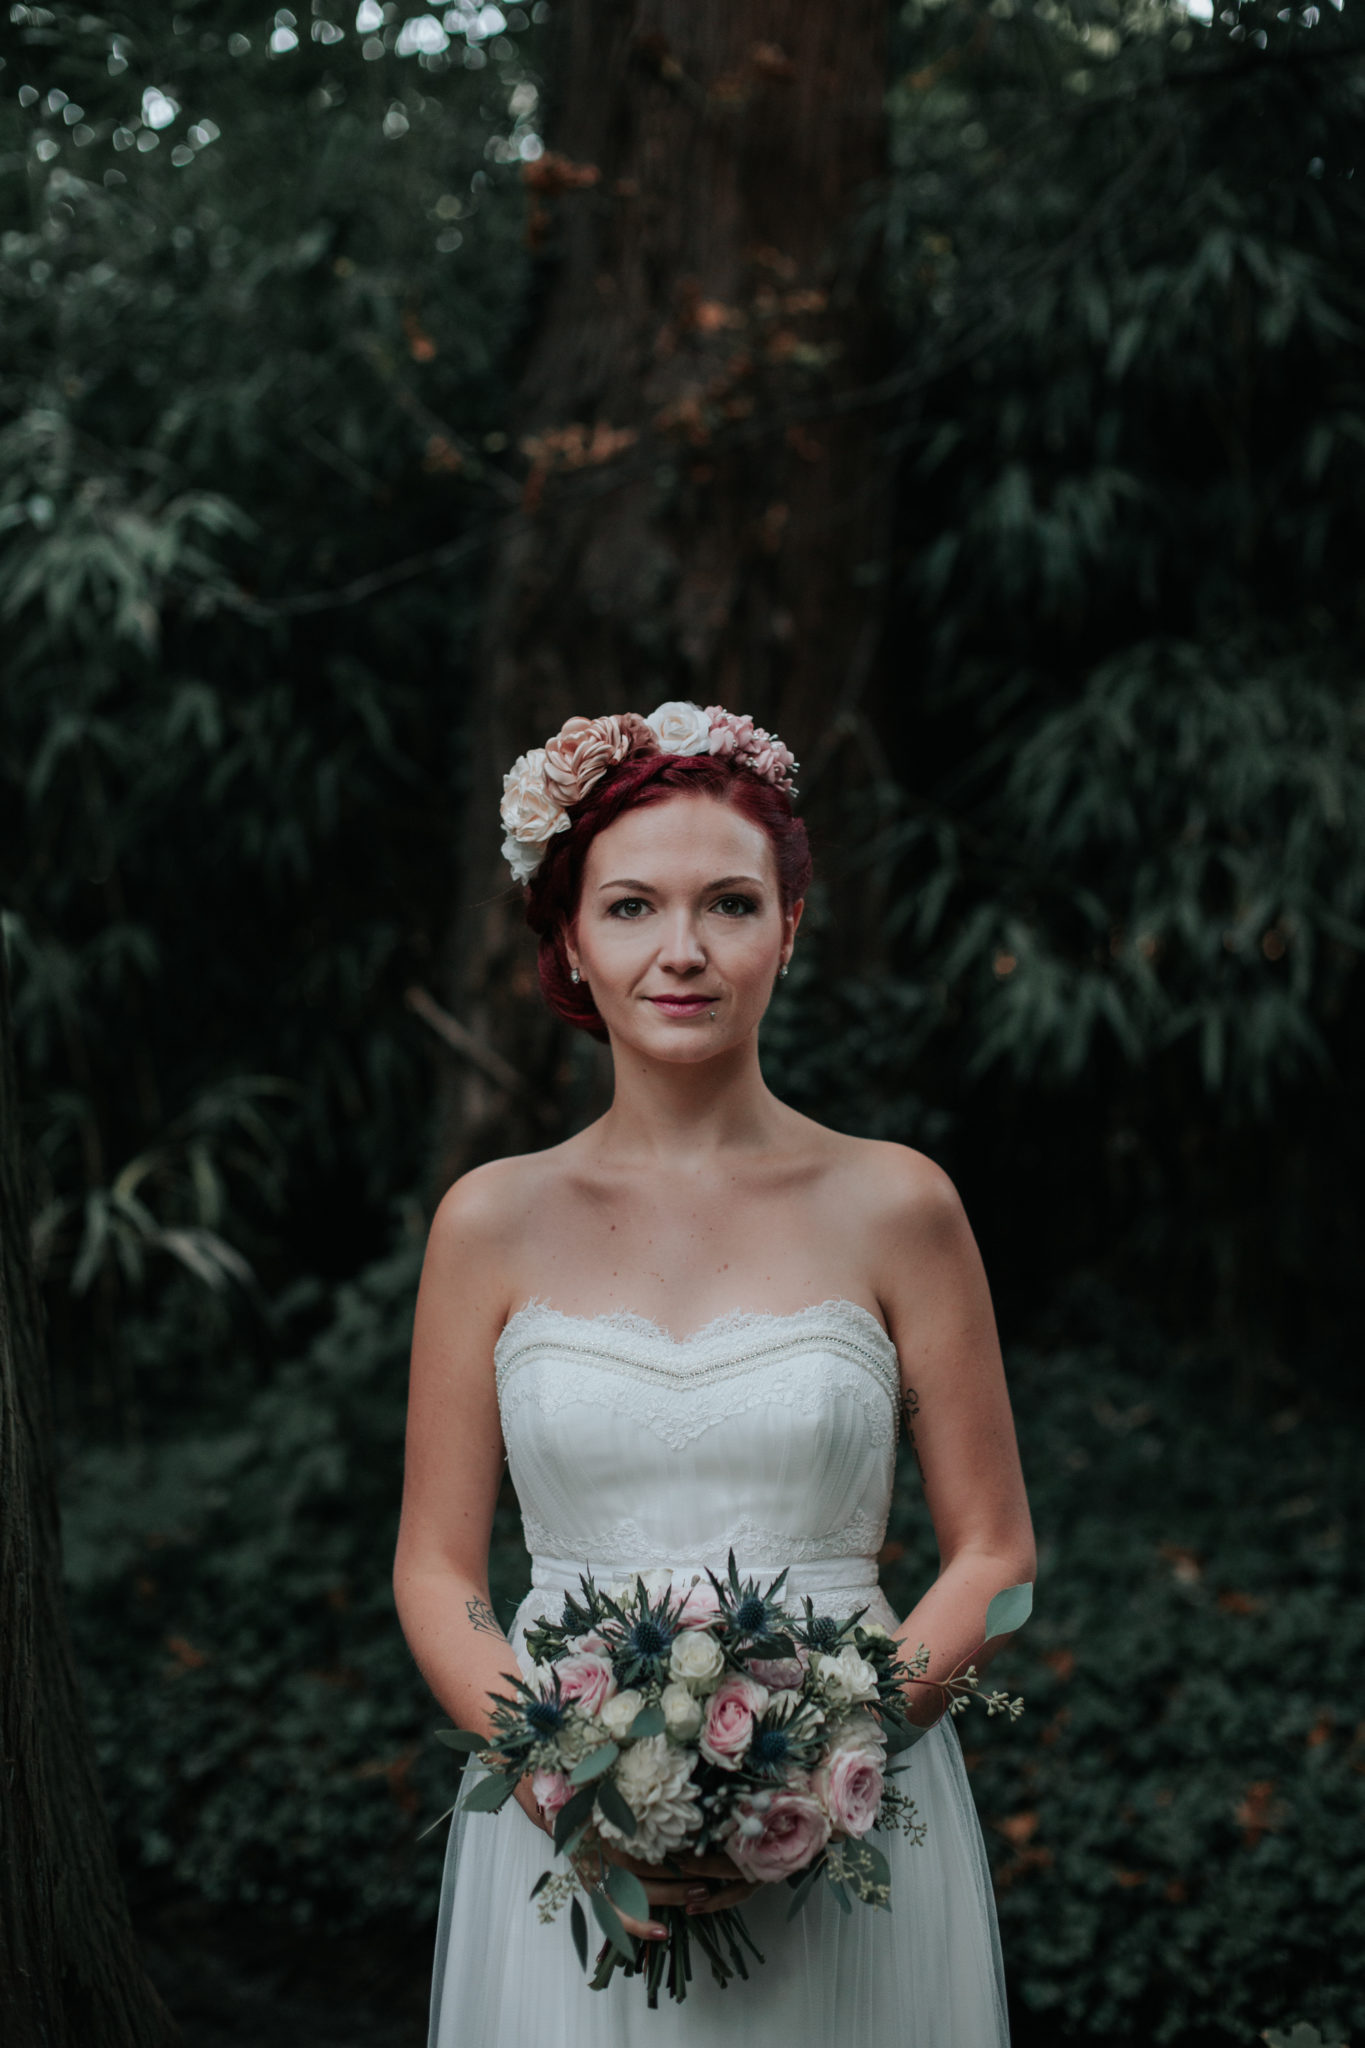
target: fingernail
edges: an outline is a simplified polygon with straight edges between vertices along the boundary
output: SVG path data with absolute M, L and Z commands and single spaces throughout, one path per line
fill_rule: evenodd
M 699 1884 L 689 1888 L 687 1896 L 691 1900 L 704 1900 L 707 1896 L 707 1886 Z
M 651 1924 L 648 1929 L 648 1933 L 651 1938 L 660 1939 L 665 1938 L 666 1934 L 666 1930 L 663 1926 L 655 1924 Z

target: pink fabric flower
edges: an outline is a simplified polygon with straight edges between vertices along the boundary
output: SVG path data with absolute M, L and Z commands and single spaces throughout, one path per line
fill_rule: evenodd
M 622 729 L 624 720 L 613 715 L 591 720 L 578 716 L 570 718 L 544 749 L 543 774 L 548 791 L 564 806 L 572 805 L 588 793 L 610 768 L 620 762 L 631 749 L 631 737 Z
M 771 1883 L 807 1867 L 825 1846 L 831 1831 L 829 1818 L 815 1798 L 802 1791 L 790 1789 L 775 1792 L 766 1810 L 756 1816 L 762 1823 L 762 1832 L 749 1838 L 735 1831 L 725 1843 L 730 1857 L 745 1878 L 754 1883 Z M 752 1811 L 741 1801 L 739 1814 Z
M 736 1672 L 723 1680 L 708 1701 L 706 1717 L 699 1741 L 699 1749 L 709 1760 L 724 1769 L 735 1770 L 752 1740 L 754 1719 L 768 1705 L 767 1689 Z
M 617 1692 L 617 1685 L 610 1662 L 602 1655 L 588 1650 L 565 1656 L 556 1662 L 554 1668 L 559 1678 L 562 1698 L 566 1701 L 576 1701 L 583 1711 L 590 1714 L 597 1714 L 605 1702 Z
M 712 756 L 731 758 L 747 749 L 754 733 L 753 719 L 748 715 L 733 713 L 720 706 L 710 706 L 704 711 L 710 727 L 709 751 Z
M 721 1604 L 714 1587 L 708 1579 L 703 1579 L 686 1591 L 676 1612 L 677 1624 L 684 1628 L 704 1628 L 710 1626 L 721 1613 Z
M 572 1788 L 566 1775 L 560 1772 L 540 1769 L 533 1773 L 531 1784 L 533 1797 L 546 1818 L 551 1821 L 570 1797 Z
M 750 715 L 733 713 L 720 706 L 709 706 L 704 713 L 710 726 L 709 751 L 713 756 L 736 759 L 767 781 L 782 789 L 790 789 L 797 764 L 789 749 L 773 735 L 755 725 Z
M 814 1788 L 826 1809 L 833 1826 L 849 1836 L 863 1836 L 875 1822 L 883 1793 L 884 1780 L 880 1758 L 861 1745 L 834 1749 L 815 1775 Z

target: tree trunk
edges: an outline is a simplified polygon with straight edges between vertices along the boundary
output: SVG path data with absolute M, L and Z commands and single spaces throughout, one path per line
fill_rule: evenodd
M 471 722 L 459 913 L 447 986 L 457 1022 L 522 1074 L 521 1090 L 506 1087 L 489 1061 L 452 1061 L 440 1125 L 438 1187 L 481 1157 L 545 1143 L 561 1132 L 574 1093 L 564 1034 L 536 1003 L 533 947 L 498 855 L 500 778 L 518 752 L 542 742 L 568 715 L 638 710 L 675 696 L 750 711 L 797 752 L 807 813 L 827 822 L 875 764 L 875 679 L 888 490 L 875 413 L 861 401 L 882 365 L 871 239 L 858 225 L 882 165 L 887 16 L 885 0 L 573 0 L 564 8 L 547 157 L 527 169 L 529 234 L 553 255 L 521 386 L 519 434 L 529 465 L 523 518 L 508 530 L 491 563 L 479 698 Z
M 29 1252 L 29 1207 L 21 1159 L 17 1094 L 10 1040 L 7 972 L 0 938 L 0 1634 L 5 1663 L 0 1716 L 0 2036 L 9 2048 L 157 2048 L 176 2039 L 176 2031 L 142 1969 L 117 1870 L 65 1621 L 52 1437 L 39 1308 Z

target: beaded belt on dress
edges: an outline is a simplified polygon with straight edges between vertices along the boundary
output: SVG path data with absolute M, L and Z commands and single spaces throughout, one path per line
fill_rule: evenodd
M 639 1573 L 671 1569 L 675 1580 L 685 1585 L 695 1578 L 706 1580 L 706 1566 L 693 1563 L 678 1565 L 665 1558 L 621 1560 L 590 1556 L 573 1560 L 538 1553 L 532 1556 L 532 1591 L 543 1593 L 577 1592 L 581 1576 L 590 1568 L 596 1584 L 604 1590 Z M 879 1585 L 876 1558 L 840 1556 L 792 1562 L 784 1590 L 799 1600 L 804 1594 L 827 1599 L 834 1594 L 850 1596 L 847 1605 L 855 1606 Z M 782 1570 L 781 1562 L 736 1560 L 740 1579 L 753 1577 L 765 1585 Z M 725 1576 L 726 1559 L 719 1557 L 708 1562 L 719 1578 Z

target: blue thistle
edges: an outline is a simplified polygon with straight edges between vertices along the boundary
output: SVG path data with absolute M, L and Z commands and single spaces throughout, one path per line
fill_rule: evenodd
M 837 1643 L 840 1632 L 838 1623 L 831 1617 L 827 1616 L 814 1617 L 809 1623 L 807 1633 L 811 1646 L 822 1651 L 831 1651 Z
M 782 1765 L 790 1754 L 791 1744 L 786 1731 L 777 1727 L 759 1727 L 751 1743 L 750 1760 L 759 1769 L 775 1769 Z
M 546 1737 L 556 1734 L 565 1722 L 565 1711 L 561 1703 L 555 1698 L 529 1700 L 524 1710 L 524 1717 L 527 1724 L 536 1735 Z

